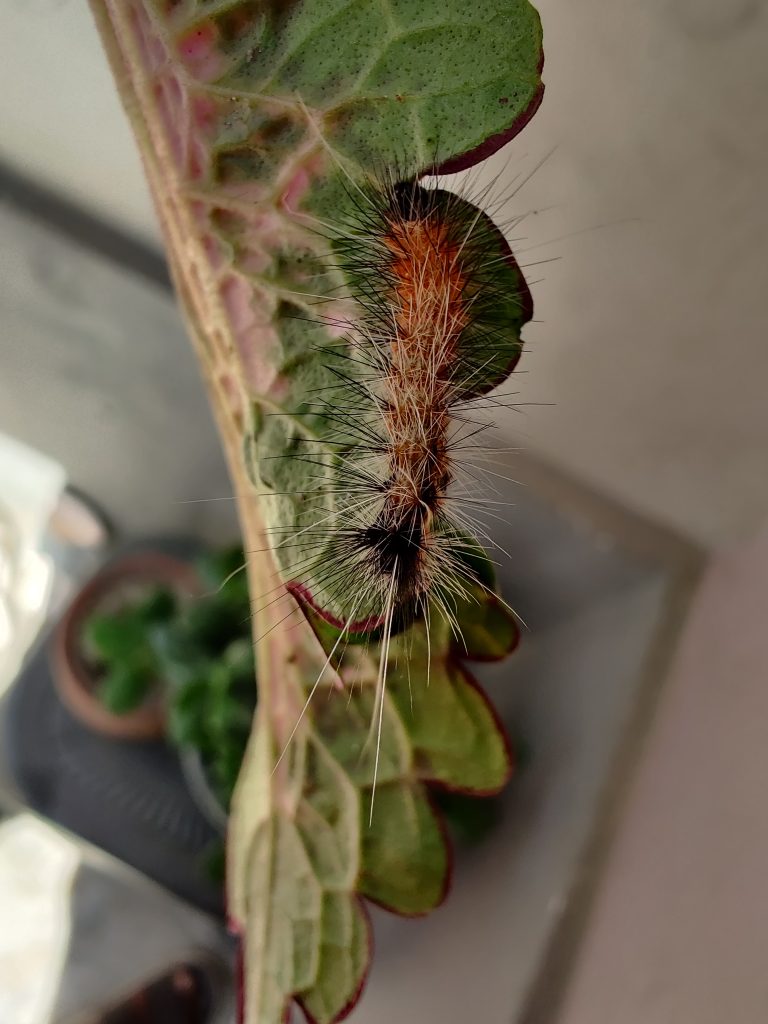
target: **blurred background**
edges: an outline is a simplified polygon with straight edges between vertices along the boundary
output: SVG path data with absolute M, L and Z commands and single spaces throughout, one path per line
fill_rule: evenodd
M 530 660 L 519 665 L 509 715 L 528 726 L 544 753 L 510 813 L 508 845 L 475 854 L 454 927 L 494 902 L 480 884 L 486 857 L 512 894 L 487 959 L 474 967 L 480 991 L 491 992 L 487 1021 L 574 1024 L 756 1024 L 766 1016 L 768 814 L 763 796 L 768 770 L 768 644 L 764 623 L 768 601 L 768 286 L 768 4 L 763 0 L 584 0 L 578 5 L 539 0 L 545 35 L 545 102 L 531 125 L 485 169 L 511 194 L 504 215 L 529 212 L 513 243 L 532 283 L 537 319 L 529 326 L 515 401 L 499 426 L 523 450 L 511 474 L 521 479 L 519 516 L 506 527 L 519 560 L 519 600 L 541 611 Z M 34 645 L 98 566 L 151 536 L 169 557 L 185 560 L 236 537 L 229 485 L 195 366 L 169 288 L 157 227 L 137 154 L 85 4 L 74 0 L 5 0 L 0 48 L 0 476 L 7 599 L 0 614 L 7 778 L 0 792 L 0 987 L 0 1024 L 231 1019 L 230 952 L 213 889 L 167 867 L 174 850 L 192 862 L 217 836 L 216 826 L 187 794 L 189 779 L 173 759 L 143 762 L 146 791 L 162 776 L 163 796 L 144 808 L 142 787 L 123 793 L 134 762 L 113 763 L 104 737 L 95 745 L 44 701 L 46 656 Z M 404 973 L 394 951 L 353 1020 L 462 1020 L 453 998 L 440 1010 L 433 987 L 459 946 Z M 95 802 L 83 813 L 84 790 L 54 791 L 48 773 L 88 747 L 86 774 L 111 771 L 124 822 L 146 818 L 147 839 L 130 850 Z M 156 983 L 177 994 L 178 1016 L 104 1016 L 127 992 Z M 452 922 L 439 914 L 418 942 L 446 943 Z M 510 965 L 532 930 L 539 936 L 511 984 Z M 156 946 L 135 958 L 138 934 L 166 929 Z M 29 756 L 55 735 L 61 764 Z M 97 947 L 102 952 L 91 995 L 85 978 Z M 406 977 L 402 1006 L 388 987 Z M 564 851 L 542 867 L 541 849 Z M 134 921 L 124 911 L 126 901 L 142 906 Z

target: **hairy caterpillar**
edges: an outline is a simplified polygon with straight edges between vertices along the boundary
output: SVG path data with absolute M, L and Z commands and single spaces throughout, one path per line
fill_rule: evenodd
M 321 323 L 335 328 L 336 339 L 329 343 L 327 331 L 317 333 L 317 345 L 298 354 L 287 344 L 282 371 L 291 375 L 296 406 L 292 417 L 257 410 L 256 468 L 270 514 L 274 552 L 289 591 L 331 624 L 350 634 L 368 633 L 389 623 L 389 631 L 436 606 L 450 620 L 452 606 L 475 579 L 466 557 L 476 545 L 467 536 L 467 524 L 449 508 L 457 448 L 466 447 L 471 403 L 503 381 L 513 371 L 521 351 L 520 331 L 532 315 L 531 295 L 503 234 L 470 200 L 440 188 L 426 189 L 415 178 L 389 179 L 355 189 L 349 221 L 332 232 L 333 268 L 353 306 L 345 317 L 324 316 Z
M 332 232 L 331 266 L 348 304 L 343 315 L 326 314 L 317 321 L 316 345 L 294 349 L 288 337 L 280 372 L 292 381 L 293 412 L 256 409 L 255 468 L 269 514 L 273 551 L 288 589 L 311 618 L 318 616 L 337 630 L 335 641 L 280 756 L 286 751 L 340 643 L 349 643 L 356 634 L 381 641 L 370 735 L 377 737 L 372 793 L 376 785 L 391 637 L 419 617 L 429 624 L 433 608 L 461 636 L 457 610 L 475 588 L 490 591 L 477 566 L 478 542 L 470 535 L 465 517 L 450 506 L 458 453 L 480 428 L 471 418 L 476 401 L 508 377 L 522 353 L 521 328 L 532 318 L 532 297 L 505 238 L 489 217 L 468 199 L 440 188 L 425 189 L 414 176 L 355 187 L 349 221 Z

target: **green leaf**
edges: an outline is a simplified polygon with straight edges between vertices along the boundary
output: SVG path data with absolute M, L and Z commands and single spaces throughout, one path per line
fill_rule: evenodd
M 423 914 L 438 906 L 447 891 L 449 863 L 444 833 L 422 787 L 400 783 L 390 783 L 379 786 L 375 795 L 374 812 L 371 819 L 371 792 L 367 791 L 363 807 L 362 846 L 363 864 L 359 887 L 363 894 L 388 909 L 407 916 Z
M 298 1000 L 313 1020 L 321 1024 L 338 1019 L 340 1005 L 343 1009 L 354 1002 L 364 981 L 370 955 L 371 940 L 368 919 L 360 901 L 350 901 L 343 893 L 325 892 L 323 896 L 318 962 L 314 985 L 298 994 Z
M 235 920 L 245 923 L 243 942 L 248 967 L 246 1024 L 282 1020 L 288 998 L 298 996 L 319 1024 L 330 1024 L 361 988 L 369 958 L 369 929 L 354 888 L 359 868 L 359 845 L 357 839 L 360 800 L 356 790 L 314 736 L 301 734 L 290 756 L 290 770 L 296 810 L 270 810 L 268 776 L 263 775 L 269 740 L 263 731 L 253 737 L 233 802 L 233 818 L 228 853 L 229 905 Z
M 140 707 L 151 691 L 154 680 L 151 674 L 139 667 L 117 664 L 103 679 L 99 688 L 99 696 L 105 707 L 114 714 L 121 715 L 126 714 Z
M 95 615 L 85 624 L 84 635 L 85 643 L 103 663 L 113 665 L 118 663 L 144 665 L 151 663 L 151 653 L 148 648 L 146 625 L 133 609 L 126 609 L 112 615 L 100 614 Z
M 485 697 L 466 671 L 451 661 L 442 666 L 434 665 L 428 688 L 419 677 L 408 689 L 404 671 L 396 669 L 390 680 L 388 688 L 407 731 L 412 751 L 414 773 L 420 778 L 470 792 L 487 793 L 498 792 L 508 781 L 511 771 L 509 748 Z
M 372 786 L 377 748 L 372 740 L 370 725 L 374 718 L 376 704 L 373 688 L 368 686 L 361 689 L 353 690 L 348 697 L 323 691 L 317 695 L 312 705 L 313 717 L 318 730 L 329 750 L 357 787 Z M 405 725 L 390 700 L 385 700 L 382 715 L 382 734 L 378 767 L 378 780 L 381 784 L 401 779 L 409 773 L 412 755 Z
M 257 8 L 249 18 L 245 4 L 232 5 L 209 21 L 219 36 L 238 5 L 243 14 L 237 44 L 227 48 L 217 84 L 246 94 L 292 98 L 298 95 L 312 109 L 320 112 L 327 141 L 336 151 L 367 167 L 400 162 L 410 151 L 423 167 L 478 147 L 490 137 L 506 131 L 534 104 L 540 91 L 541 29 L 537 11 L 524 0 L 481 0 L 470 5 L 453 0 L 356 0 L 296 0 L 287 7 Z M 276 156 L 265 150 L 243 151 L 229 133 L 230 144 L 243 161 L 249 155 L 248 174 L 268 172 Z M 274 135 L 277 152 L 294 149 L 298 141 L 288 121 Z
M 146 625 L 165 623 L 171 620 L 178 608 L 178 601 L 176 595 L 166 587 L 158 587 L 136 608 L 136 614 Z
M 481 798 L 459 792 L 437 790 L 433 796 L 435 805 L 443 815 L 451 833 L 460 842 L 467 844 L 476 844 L 489 835 L 501 819 L 501 801 L 495 797 Z
M 167 725 L 169 737 L 174 744 L 181 747 L 193 746 L 202 749 L 208 748 L 208 730 L 206 720 L 206 710 L 208 694 L 207 680 L 198 677 L 191 679 L 188 683 L 173 694 L 169 708 Z
M 455 645 L 459 656 L 482 661 L 501 659 L 514 651 L 519 641 L 520 635 L 517 623 L 512 613 L 499 597 L 483 591 L 473 586 L 464 598 L 456 602 L 456 616 L 459 626 L 459 633 L 455 639 Z
M 355 901 L 356 892 L 402 915 L 424 914 L 439 904 L 447 890 L 450 859 L 445 832 L 433 807 L 426 783 L 436 782 L 468 792 L 497 793 L 510 777 L 511 765 L 507 741 L 486 699 L 456 659 L 449 629 L 435 618 L 428 644 L 425 623 L 417 622 L 390 645 L 375 793 L 373 788 L 376 748 L 374 722 L 379 645 L 346 647 L 338 662 L 342 676 L 359 680 L 349 691 L 338 690 L 329 679 L 322 679 L 280 763 L 266 719 L 260 716 L 233 799 L 228 871 L 230 908 L 234 919 L 245 926 L 252 1022 L 280 1019 L 277 1007 L 296 997 L 318 1021 L 331 1024 L 359 989 L 367 962 L 368 936 Z M 342 935 L 327 936 L 322 910 L 332 895 L 335 918 L 345 919 Z M 285 886 L 304 894 L 297 903 L 280 896 L 280 913 L 269 903 Z M 314 680 L 306 667 L 299 680 L 301 694 L 308 696 Z M 249 901 L 244 894 L 249 884 L 262 895 Z M 300 664 L 308 653 L 299 648 L 290 667 Z M 284 676 L 279 684 L 283 693 L 291 691 L 291 679 Z M 426 674 L 426 647 L 431 649 L 429 681 Z M 271 851 L 273 874 L 266 874 L 266 858 Z M 287 722 L 295 721 L 302 705 L 299 701 Z M 314 971 L 314 981 L 302 987 L 302 980 Z M 254 879 L 254 857 L 258 857 L 259 880 Z M 309 957 L 308 943 L 319 956 L 316 961 Z
M 196 560 L 196 569 L 204 586 L 217 593 L 244 581 L 245 575 L 243 571 L 245 558 L 242 546 L 238 544 L 223 549 L 217 548 L 204 551 Z
M 457 534 L 455 550 L 476 583 L 468 584 L 461 598 L 453 594 L 444 594 L 443 601 L 451 610 L 458 625 L 454 638 L 454 644 L 457 656 L 484 661 L 501 659 L 515 650 L 520 638 L 519 628 L 513 612 L 498 594 L 493 564 L 482 546 L 473 538 L 463 534 Z

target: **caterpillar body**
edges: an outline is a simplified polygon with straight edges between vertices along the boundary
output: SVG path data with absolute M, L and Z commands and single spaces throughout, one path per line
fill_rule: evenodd
M 256 409 L 256 441 L 250 453 L 266 502 L 274 554 L 289 590 L 304 605 L 347 634 L 368 634 L 388 623 L 389 632 L 434 606 L 450 620 L 452 606 L 475 580 L 470 557 L 477 546 L 464 521 L 449 508 L 458 450 L 466 445 L 467 412 L 474 402 L 508 377 L 521 356 L 521 329 L 532 317 L 531 295 L 504 235 L 484 212 L 464 197 L 440 188 L 425 188 L 416 178 L 390 179 L 355 188 L 348 222 L 332 231 L 330 260 L 337 285 L 351 302 L 345 315 L 320 316 L 312 346 L 294 347 L 290 335 L 283 341 L 281 372 L 292 379 L 293 415 Z M 297 306 L 295 316 L 307 319 Z

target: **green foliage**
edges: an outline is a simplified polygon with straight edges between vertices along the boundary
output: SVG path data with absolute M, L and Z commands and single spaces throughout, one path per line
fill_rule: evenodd
M 250 732 L 256 701 L 255 670 L 250 631 L 250 607 L 242 547 L 202 554 L 195 565 L 204 591 L 199 597 L 183 597 L 162 586 L 153 586 L 112 612 L 95 612 L 84 626 L 85 647 L 101 676 L 98 694 L 108 709 L 119 715 L 134 709 L 160 688 L 168 705 L 168 736 L 176 746 L 197 748 L 215 791 L 225 808 L 229 804 Z
M 536 10 L 525 0 L 476 0 L 471 4 L 455 0 L 391 0 L 385 4 L 371 0 L 294 0 L 274 5 L 226 4 L 195 21 L 214 28 L 225 62 L 217 84 L 241 93 L 266 97 L 300 97 L 307 106 L 320 113 L 324 132 L 333 150 L 366 168 L 402 163 L 404 154 L 412 154 L 422 167 L 472 149 L 505 130 L 531 105 L 540 89 L 541 28 Z M 247 146 L 232 136 L 245 133 L 245 125 L 230 126 L 227 172 L 250 179 L 266 177 L 283 154 L 293 152 L 302 139 L 287 115 L 271 132 L 272 147 Z M 260 110 L 255 108 L 249 127 L 257 127 Z M 226 37 L 240 14 L 237 36 Z
M 451 833 L 459 843 L 470 845 L 480 842 L 495 828 L 501 817 L 501 801 L 497 796 L 485 797 L 447 790 L 436 790 L 433 796 L 434 803 L 443 816 Z
M 295 996 L 317 1021 L 332 1022 L 362 986 L 368 964 L 369 934 L 358 896 L 363 895 L 390 910 L 407 916 L 427 913 L 441 902 L 447 890 L 450 862 L 446 836 L 437 807 L 444 811 L 455 834 L 465 840 L 478 840 L 495 822 L 499 807 L 486 798 L 473 810 L 477 797 L 500 792 L 512 772 L 510 751 L 490 705 L 460 660 L 467 652 L 435 611 L 429 631 L 421 620 L 391 640 L 383 701 L 381 746 L 375 794 L 373 786 L 376 740 L 371 732 L 380 646 L 377 642 L 337 647 L 333 660 L 340 676 L 360 681 L 341 693 L 326 679 L 312 694 L 304 728 L 295 733 L 277 772 L 273 772 L 276 751 L 266 730 L 257 728 L 250 742 L 233 801 L 228 847 L 229 908 L 234 919 L 245 923 L 244 940 L 249 973 L 249 1022 L 278 1021 L 288 998 Z M 473 628 L 485 636 L 497 614 L 507 616 L 501 634 L 517 639 L 515 621 L 491 593 L 483 593 L 472 611 Z M 317 635 L 329 655 L 338 638 L 326 623 L 313 616 Z M 284 800 L 272 803 L 269 782 L 277 775 Z M 302 700 L 308 698 L 314 680 L 306 672 L 301 679 Z M 489 561 L 483 559 L 481 577 L 494 581 Z
M 125 714 L 139 707 L 161 681 L 161 666 L 152 642 L 152 632 L 166 625 L 177 612 L 177 597 L 166 587 L 156 586 L 112 613 L 95 612 L 85 624 L 83 637 L 86 653 L 95 664 L 99 677 L 99 695 L 106 708 L 116 714 Z

